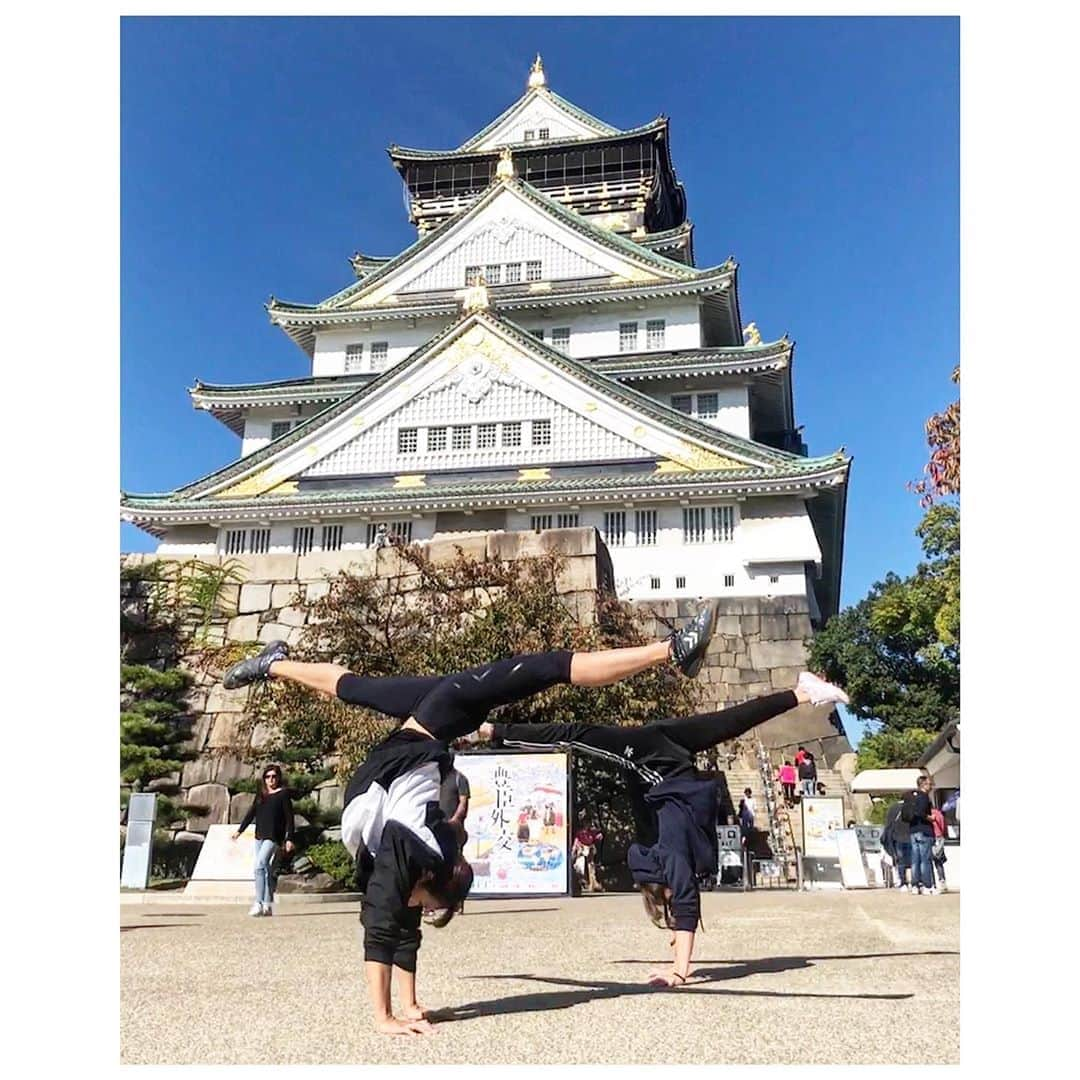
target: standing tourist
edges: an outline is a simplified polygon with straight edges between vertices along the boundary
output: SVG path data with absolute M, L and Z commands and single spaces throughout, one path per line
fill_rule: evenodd
M 931 819 L 931 804 L 929 796 L 931 781 L 929 777 L 924 775 L 917 781 L 917 789 L 911 801 L 910 822 L 910 831 L 912 858 L 912 892 L 929 895 L 936 892 L 931 864 L 931 854 L 934 843 L 934 831 Z
M 946 828 L 943 812 L 935 806 L 931 810 L 931 817 L 934 833 L 934 841 L 931 858 L 936 881 L 936 887 L 939 892 L 944 893 L 948 891 L 944 866 L 946 860 L 945 845 Z
M 893 859 L 896 871 L 897 887 L 900 891 L 907 891 L 906 869 L 911 866 L 912 854 L 910 828 L 909 820 L 903 818 L 904 800 L 893 804 L 887 811 L 882 839 L 883 844 Z
M 231 838 L 235 840 L 255 821 L 256 850 L 254 864 L 255 901 L 248 913 L 251 916 L 271 916 L 276 879 L 272 862 L 282 846 L 287 854 L 293 852 L 294 818 L 291 800 L 279 765 L 273 764 L 264 770 L 255 800 Z
M 794 806 L 795 797 L 795 788 L 797 775 L 795 767 L 790 760 L 785 760 L 783 764 L 778 771 L 778 778 L 783 790 L 785 801 L 788 807 Z
M 802 751 L 803 757 L 798 766 L 798 774 L 801 785 L 801 793 L 803 797 L 814 796 L 815 792 L 817 776 L 816 764 L 813 755 L 806 751 Z

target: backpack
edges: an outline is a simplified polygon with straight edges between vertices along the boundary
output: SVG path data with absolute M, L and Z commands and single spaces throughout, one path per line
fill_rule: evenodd
M 915 817 L 914 808 L 914 793 L 910 792 L 905 795 L 901 806 L 900 815 L 900 819 L 907 824 L 913 823 Z

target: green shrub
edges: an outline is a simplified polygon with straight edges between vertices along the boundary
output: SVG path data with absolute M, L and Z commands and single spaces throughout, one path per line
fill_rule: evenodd
M 315 866 L 332 877 L 340 886 L 346 886 L 354 883 L 355 862 L 341 841 L 334 841 L 314 845 L 308 848 L 305 853 Z

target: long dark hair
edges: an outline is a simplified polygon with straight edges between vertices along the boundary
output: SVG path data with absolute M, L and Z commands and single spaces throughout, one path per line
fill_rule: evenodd
M 256 798 L 256 802 L 262 802 L 271 794 L 267 787 L 265 777 L 268 772 L 276 772 L 279 782 L 278 791 L 282 791 L 286 789 L 285 778 L 282 768 L 278 763 L 271 763 L 262 769 L 260 775 L 258 788 Z
M 665 885 L 657 883 L 641 883 L 639 887 L 646 912 L 650 919 L 657 928 L 675 930 L 669 902 L 665 894 Z

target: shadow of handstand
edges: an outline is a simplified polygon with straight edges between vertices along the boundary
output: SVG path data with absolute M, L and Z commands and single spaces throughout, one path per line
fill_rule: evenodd
M 676 990 L 639 983 L 627 983 L 604 980 L 581 980 L 520 974 L 473 976 L 478 979 L 512 979 L 570 987 L 574 989 L 521 994 L 508 997 L 478 1001 L 429 1012 L 428 1017 L 434 1024 L 475 1019 L 489 1016 L 568 1009 L 585 1002 L 665 992 L 681 995 L 734 996 L 773 998 L 844 999 L 895 1001 L 914 997 L 909 993 L 881 994 L 834 994 L 709 988 L 708 984 L 761 972 L 777 972 L 809 967 L 813 958 L 791 957 L 767 961 L 746 961 L 734 970 L 726 969 L 695 970 L 690 982 Z

